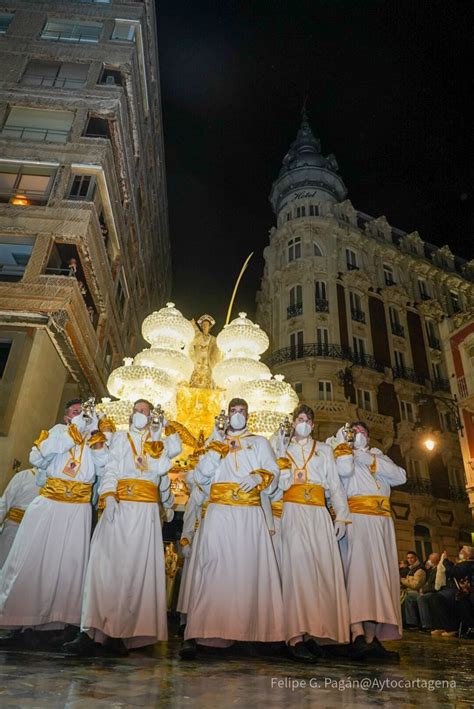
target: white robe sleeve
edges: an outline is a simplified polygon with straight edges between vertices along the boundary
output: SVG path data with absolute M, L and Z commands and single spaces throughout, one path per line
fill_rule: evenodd
M 14 501 L 18 490 L 21 485 L 21 478 L 18 477 L 20 473 L 16 473 L 13 477 L 9 482 L 3 494 L 0 498 L 0 524 L 2 523 L 9 510 L 14 506 Z
M 337 472 L 339 476 L 345 478 L 353 476 L 355 472 L 355 468 L 353 455 L 342 455 L 335 458 L 336 468 Z
M 272 473 L 274 477 L 268 486 L 261 491 L 264 493 L 271 496 L 278 488 L 279 484 L 280 472 L 273 449 L 268 441 L 264 438 L 262 438 L 259 453 L 259 466 L 264 470 Z
M 160 477 L 159 484 L 160 499 L 164 508 L 169 509 L 173 507 L 175 500 L 171 490 L 171 482 L 168 475 L 163 475 Z
M 290 469 L 285 469 L 280 471 L 279 477 L 279 481 L 278 486 L 281 491 L 286 491 L 290 488 L 293 483 L 293 472 L 292 468 L 288 468 Z
M 122 438 L 117 436 L 113 439 L 108 451 L 107 460 L 103 470 L 103 474 L 100 481 L 98 491 L 99 495 L 106 493 L 116 492 L 118 483 L 118 474 L 120 462 L 123 456 L 122 445 Z
M 394 463 L 390 458 L 377 449 L 371 449 L 371 454 L 375 455 L 375 461 L 376 467 L 375 476 L 381 478 L 391 486 L 397 486 L 406 483 L 407 476 L 406 475 L 406 471 L 402 468 Z
M 332 449 L 328 448 L 320 450 L 325 459 L 326 484 L 330 494 L 331 504 L 336 514 L 336 521 L 341 522 L 349 522 L 351 518 L 347 501 L 347 496 L 340 480 Z
M 201 457 L 194 470 L 194 479 L 196 483 L 202 486 L 207 485 L 214 479 L 217 469 L 221 461 L 221 455 L 216 451 L 210 450 Z
M 172 459 L 179 455 L 182 451 L 182 442 L 180 437 L 178 433 L 173 433 L 168 436 L 164 439 L 164 443 L 165 451 L 168 457 Z

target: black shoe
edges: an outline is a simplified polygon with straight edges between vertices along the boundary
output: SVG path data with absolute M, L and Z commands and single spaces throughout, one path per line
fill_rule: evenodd
M 365 639 L 364 635 L 360 635 L 352 642 L 351 653 L 351 659 L 358 661 L 364 661 L 376 656 L 376 646 L 372 643 L 368 644 Z
M 318 644 L 314 639 L 310 639 L 306 641 L 305 640 L 305 645 L 312 655 L 313 655 L 317 658 L 320 658 L 324 656 L 324 649 L 320 646 Z
M 183 641 L 182 645 L 179 652 L 180 658 L 183 660 L 192 660 L 196 658 L 197 652 L 197 646 L 196 641 L 192 639 L 188 639 Z
M 75 640 L 63 644 L 61 650 L 67 654 L 75 655 L 84 657 L 93 656 L 96 654 L 97 645 L 86 633 L 80 632 Z
M 296 661 L 311 664 L 317 663 L 317 657 L 308 649 L 303 641 L 300 641 L 293 646 L 289 646 L 289 651 L 290 657 Z
M 103 654 L 112 657 L 125 657 L 129 655 L 129 652 L 121 638 L 117 638 L 107 637 L 107 638 L 104 644 L 101 648 L 101 654 Z
M 184 624 L 180 625 L 179 625 L 177 630 L 176 633 L 176 637 L 184 638 L 184 636 L 186 625 Z
M 398 652 L 394 651 L 390 651 L 385 648 L 376 637 L 373 641 L 370 645 L 375 646 L 375 650 L 374 655 L 377 659 L 389 662 L 400 662 L 400 656 Z

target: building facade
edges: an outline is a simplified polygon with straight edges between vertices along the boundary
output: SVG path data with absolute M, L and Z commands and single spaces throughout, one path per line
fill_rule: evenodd
M 77 394 L 105 395 L 108 373 L 126 356 L 136 351 L 142 317 L 168 300 L 170 289 L 170 254 L 154 1 L 68 0 L 56 2 L 12 1 L 0 7 L 0 314 L 0 490 L 15 468 L 28 465 L 28 452 L 39 431 L 56 423 L 65 400 Z
M 380 447 L 408 471 L 408 483 L 394 492 L 393 504 L 400 554 L 414 547 L 424 556 L 432 549 L 456 551 L 459 543 L 470 541 L 473 526 L 467 500 L 465 474 L 451 398 L 448 366 L 441 342 L 440 324 L 446 316 L 461 313 L 472 319 L 474 300 L 474 262 L 466 263 L 454 256 L 448 247 L 438 248 L 423 241 L 417 232 L 408 234 L 389 225 L 385 217 L 373 218 L 355 209 L 349 200 L 334 156 L 324 157 L 305 116 L 300 129 L 287 155 L 269 196 L 277 220 L 264 253 L 265 266 L 257 301 L 257 320 L 271 337 L 271 350 L 267 362 L 275 373 L 281 372 L 297 391 L 301 400 L 316 409 L 316 436 L 323 441 L 347 421 L 363 419 L 370 428 L 372 445 Z M 423 434 L 436 432 L 436 447 L 430 452 L 422 445 Z

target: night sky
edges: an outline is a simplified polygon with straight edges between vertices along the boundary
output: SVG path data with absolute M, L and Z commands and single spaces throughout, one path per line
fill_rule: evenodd
M 299 126 L 305 95 L 313 133 L 321 139 L 323 154 L 334 153 L 354 207 L 375 217 L 384 214 L 392 225 L 408 231 L 417 229 L 424 240 L 440 245 L 449 243 L 453 252 L 468 259 L 473 257 L 473 130 L 468 108 L 472 103 L 472 72 L 468 71 L 474 14 L 472 2 L 410 0 L 406 2 L 367 0 L 250 0 L 236 3 L 229 0 L 156 0 L 173 266 L 173 300 L 188 318 L 210 311 L 218 321 L 214 334 L 222 327 L 233 283 L 247 254 L 256 252 L 243 281 L 233 314 L 244 308 L 253 317 L 255 296 L 263 266 L 262 252 L 274 219 L 268 200 L 271 185 Z

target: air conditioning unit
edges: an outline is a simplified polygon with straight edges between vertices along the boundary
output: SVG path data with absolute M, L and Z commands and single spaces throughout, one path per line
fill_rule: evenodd
M 113 75 L 110 75 L 106 77 L 105 85 L 116 85 L 115 78 Z

